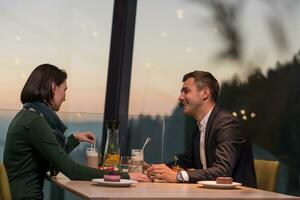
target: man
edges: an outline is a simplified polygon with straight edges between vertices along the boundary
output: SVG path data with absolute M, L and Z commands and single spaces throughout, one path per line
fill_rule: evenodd
M 219 92 L 219 85 L 217 80 L 209 72 L 199 71 L 194 71 L 183 76 L 183 84 L 180 95 L 178 99 L 183 108 L 184 114 L 191 116 L 195 118 L 198 125 L 193 134 L 192 148 L 180 157 L 177 163 L 184 171 L 175 172 L 170 167 L 175 164 L 173 163 L 151 165 L 146 171 L 149 177 L 153 179 L 162 179 L 171 182 L 189 182 L 194 183 L 203 180 L 215 180 L 217 177 L 226 176 L 232 177 L 235 182 L 240 182 L 244 185 L 252 187 L 256 187 L 256 180 L 251 146 L 244 137 L 238 121 L 229 113 L 220 109 L 216 104 Z

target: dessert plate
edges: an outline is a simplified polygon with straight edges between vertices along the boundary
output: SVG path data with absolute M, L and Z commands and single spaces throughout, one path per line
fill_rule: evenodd
M 134 180 L 124 179 L 120 179 L 120 182 L 114 182 L 108 181 L 104 181 L 103 177 L 102 179 L 92 179 L 92 182 L 97 183 L 97 185 L 111 187 L 128 187 L 132 184 L 136 183 L 138 182 Z
M 240 183 L 236 182 L 232 182 L 232 184 L 217 184 L 216 181 L 198 181 L 197 183 L 202 185 L 207 188 L 222 189 L 232 189 L 236 187 L 237 186 L 243 185 Z

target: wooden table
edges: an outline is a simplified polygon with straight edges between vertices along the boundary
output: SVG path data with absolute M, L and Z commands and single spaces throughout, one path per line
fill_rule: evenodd
M 56 178 L 52 178 L 52 182 L 58 186 L 75 194 L 84 199 L 97 200 L 116 200 L 121 199 L 123 200 L 130 199 L 198 199 L 221 200 L 219 199 L 230 200 L 234 200 L 238 199 L 247 200 L 254 200 L 263 199 L 274 200 L 285 199 L 283 200 L 292 199 L 300 199 L 300 197 L 296 197 L 251 188 L 247 187 L 239 186 L 235 189 L 208 189 L 196 184 L 187 184 L 165 183 L 141 183 L 141 182 L 134 184 L 130 187 L 105 187 L 99 186 L 90 181 L 71 181 L 65 177 L 59 176 Z

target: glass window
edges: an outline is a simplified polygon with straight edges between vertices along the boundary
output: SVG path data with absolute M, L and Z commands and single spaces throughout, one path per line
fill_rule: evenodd
M 196 70 L 210 71 L 219 81 L 222 86 L 221 94 L 219 103 L 241 120 L 252 139 L 255 158 L 279 160 L 282 166 L 276 191 L 291 194 L 299 194 L 300 161 L 298 156 L 300 152 L 296 142 L 300 139 L 298 123 L 296 119 L 299 115 L 299 86 L 298 82 L 300 57 L 299 49 L 300 43 L 298 36 L 300 32 L 299 12 L 300 6 L 299 1 L 272 1 L 264 0 L 244 1 L 240 0 L 224 1 L 196 1 L 185 0 L 143 1 L 138 1 L 130 100 L 130 113 L 132 117 L 129 122 L 130 147 L 141 146 L 146 137 L 156 138 L 148 144 L 149 152 L 156 151 L 155 157 L 146 151 L 145 156 L 146 160 L 158 162 L 172 160 L 174 155 L 183 152 L 190 142 L 191 124 L 185 120 L 181 110 L 176 103 L 182 83 L 183 74 Z
M 172 0 L 160 1 L 138 1 L 135 36 L 130 103 L 130 114 L 170 115 L 176 106 L 181 84 L 182 77 L 185 73 L 195 70 L 207 70 L 214 74 L 221 83 L 237 75 L 244 81 L 258 67 L 265 76 L 268 70 L 276 68 L 276 63 L 290 61 L 299 49 L 300 42 L 297 38 L 300 31 L 300 22 L 296 20 L 299 13 L 299 2 L 291 1 L 271 3 L 267 1 L 241 1 L 237 0 L 225 2 L 219 1 L 210 2 L 206 1 Z M 234 16 L 226 18 L 223 13 L 217 11 L 223 8 L 226 12 L 232 10 Z M 276 11 L 276 15 L 271 12 Z
M 67 82 L 68 86 L 66 101 L 62 105 L 59 115 L 68 127 L 66 135 L 79 131 L 92 131 L 97 137 L 97 146 L 101 147 L 102 130 L 105 94 L 112 19 L 114 1 L 96 0 L 85 1 L 77 0 L 71 1 L 65 0 L 43 1 L 27 0 L 29 1 L 11 0 L 4 0 L 0 2 L 0 23 L 1 27 L 0 36 L 0 52 L 1 56 L 0 63 L 0 72 L 1 76 L 0 83 L 0 92 L 3 96 L 0 100 L 0 160 L 2 160 L 6 134 L 8 126 L 17 111 L 21 108 L 20 95 L 22 89 L 29 75 L 36 66 L 45 63 L 51 63 L 65 70 L 68 74 Z M 87 144 L 82 144 L 72 152 L 71 156 L 78 162 L 84 164 L 85 162 L 84 150 Z M 56 196 L 57 198 L 64 195 L 52 188 L 46 180 L 45 192 L 45 199 Z M 68 193 L 67 192 L 64 199 L 78 199 Z
M 0 39 L 1 44 L 0 51 L 1 56 L 0 65 L 0 72 L 2 75 L 1 82 L 0 93 L 5 94 L 6 98 L 1 98 L 0 108 L 5 109 L 19 109 L 21 104 L 19 98 L 21 90 L 27 78 L 33 69 L 38 65 L 44 63 L 50 63 L 66 70 L 68 74 L 68 82 L 67 100 L 62 106 L 61 111 L 76 112 L 80 112 L 103 113 L 109 50 L 113 7 L 113 1 L 97 1 L 95 0 L 87 2 L 78 0 L 72 1 L 16 1 L 5 0 L 0 3 L 1 8 L 0 21 L 1 26 Z

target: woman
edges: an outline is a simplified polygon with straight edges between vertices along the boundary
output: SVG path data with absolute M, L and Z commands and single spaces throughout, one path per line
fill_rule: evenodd
M 76 163 L 67 155 L 81 142 L 87 142 L 92 143 L 96 140 L 91 132 L 82 132 L 71 135 L 67 138 L 63 135 L 66 129 L 66 127 L 56 114 L 55 111 L 59 111 L 61 105 L 65 98 L 67 87 L 66 80 L 67 76 L 66 72 L 50 64 L 42 64 L 33 70 L 25 84 L 21 94 L 21 101 L 23 104 L 23 109 L 19 111 L 9 126 L 6 141 L 4 153 L 4 163 L 7 170 L 12 195 L 14 199 L 43 199 L 43 184 L 46 173 L 50 168 L 61 172 L 71 179 L 82 180 L 90 180 L 94 178 L 102 178 L 105 172 L 100 170 L 87 167 Z M 140 181 L 149 181 L 146 175 L 137 173 L 122 173 L 120 177 L 134 179 Z

